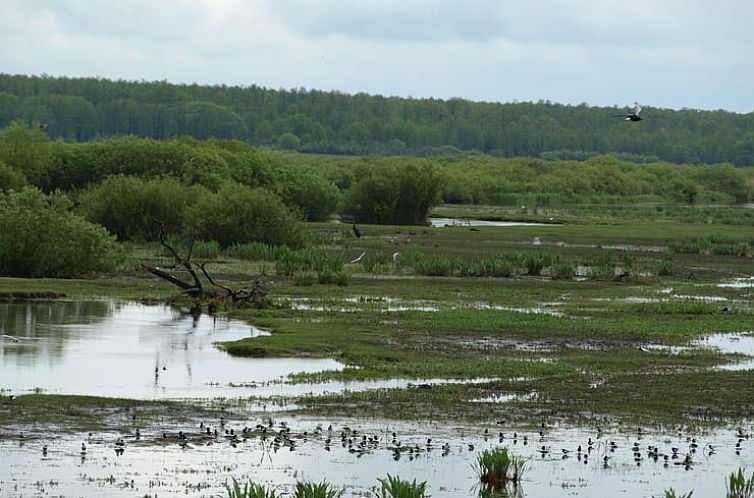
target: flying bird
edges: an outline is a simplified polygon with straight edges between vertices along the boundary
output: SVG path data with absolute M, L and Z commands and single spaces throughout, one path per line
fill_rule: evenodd
M 617 117 L 621 117 L 628 121 L 639 121 L 642 119 L 639 115 L 642 109 L 638 102 L 635 102 L 635 107 L 632 113 L 625 114 L 615 116 Z

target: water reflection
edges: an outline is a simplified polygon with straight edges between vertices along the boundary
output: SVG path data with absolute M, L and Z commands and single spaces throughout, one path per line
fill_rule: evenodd
M 296 372 L 313 372 L 342 369 L 341 363 L 328 359 L 257 359 L 232 357 L 214 347 L 215 342 L 265 335 L 269 333 L 239 321 L 202 316 L 196 317 L 165 306 L 149 306 L 133 303 L 105 301 L 7 304 L 0 305 L 0 323 L 3 329 L 0 344 L 0 389 L 13 392 L 27 392 L 35 390 L 51 393 L 94 395 L 146 399 L 169 398 L 196 398 L 253 395 L 253 389 L 231 387 L 240 384 L 269 382 Z
M 453 426 L 430 422 L 399 423 L 377 420 L 286 420 L 287 439 L 296 443 L 276 445 L 272 436 L 285 426 L 278 420 L 267 437 L 243 432 L 244 423 L 252 427 L 262 419 L 227 424 L 224 429 L 235 429 L 239 437 L 205 436 L 189 428 L 188 445 L 182 446 L 176 435 L 179 427 L 168 428 L 168 437 L 144 431 L 138 441 L 133 434 L 60 435 L 53 440 L 29 438 L 22 443 L 0 440 L 0 454 L 7 456 L 7 465 L 0 465 L 0 496 L 3 483 L 13 483 L 18 494 L 40 494 L 39 485 L 56 495 L 142 496 L 159 491 L 159 496 L 215 496 L 224 494 L 222 483 L 233 476 L 244 482 L 248 478 L 290 491 L 295 480 L 329 481 L 337 487 L 346 487 L 346 497 L 373 496 L 369 489 L 388 474 L 428 482 L 430 495 L 437 498 L 476 496 L 480 481 L 473 465 L 482 450 L 505 446 L 527 460 L 522 486 L 525 496 L 599 498 L 606 496 L 659 496 L 670 486 L 684 493 L 694 489 L 694 496 L 723 496 L 727 475 L 741 467 L 749 465 L 754 442 L 748 429 L 724 429 L 714 432 L 623 432 L 586 429 L 547 428 L 538 432 L 498 426 Z M 125 454 L 115 456 L 116 441 L 124 440 Z M 88 447 L 86 458 L 81 458 L 79 448 L 83 439 Z M 43 444 L 49 445 L 49 451 L 43 453 Z
M 438 217 L 434 218 L 427 218 L 432 227 L 449 227 L 454 226 L 477 227 L 482 227 L 486 226 L 495 227 L 524 226 L 559 226 L 559 223 L 540 223 L 532 222 L 510 221 L 501 221 L 485 220 L 458 218 L 443 218 Z

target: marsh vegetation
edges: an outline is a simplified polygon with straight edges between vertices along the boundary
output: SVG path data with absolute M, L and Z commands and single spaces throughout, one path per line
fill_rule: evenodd
M 39 377 L 0 386 L 0 440 L 34 470 L 70 473 L 70 447 L 82 466 L 112 458 L 112 450 L 128 447 L 117 462 L 139 461 L 138 490 L 153 493 L 145 468 L 191 468 L 180 491 L 220 493 L 227 481 L 230 493 L 296 494 L 296 483 L 332 482 L 325 494 L 397 496 L 456 496 L 478 486 L 478 493 L 545 491 L 552 480 L 585 497 L 599 491 L 600 468 L 638 473 L 633 487 L 646 494 L 668 489 L 665 482 L 646 483 L 643 465 L 678 488 L 685 482 L 672 469 L 693 474 L 700 466 L 722 477 L 745 462 L 754 407 L 752 390 L 752 209 L 742 204 L 752 196 L 745 172 L 734 168 L 628 164 L 607 156 L 584 163 L 548 163 L 519 159 L 318 158 L 253 149 L 244 143 L 179 139 L 163 142 L 130 138 L 83 144 L 49 142 L 35 129 L 16 123 L 0 137 L 3 166 L 0 224 L 8 235 L 0 240 L 0 289 L 4 380 L 25 368 L 40 374 L 43 356 L 53 366 L 78 351 L 72 364 L 99 372 L 95 390 L 80 392 L 44 384 Z M 169 245 L 206 267 L 217 283 L 211 309 L 141 270 L 145 266 L 183 274 L 155 229 L 155 218 L 169 231 Z M 132 338 L 138 322 L 142 339 L 132 351 L 122 343 L 114 348 L 132 380 L 145 373 L 145 386 L 104 382 L 119 369 L 107 360 L 104 348 L 76 349 L 91 338 Z M 260 279 L 270 292 L 247 307 L 223 300 L 222 286 L 233 288 Z M 486 221 L 517 221 L 516 227 L 464 222 L 430 226 L 427 216 Z M 369 479 L 339 470 L 332 477 L 322 470 L 323 461 L 336 467 L 346 462 Z M 270 481 L 260 481 L 247 456 L 275 470 Z M 254 325 L 238 336 L 225 332 L 226 323 Z M 600 169 L 623 178 L 618 184 L 598 180 Z M 0 488 L 18 472 L 11 467 L 0 477 Z M 51 460 L 33 458 L 48 444 Z M 84 459 L 77 449 L 83 434 L 88 448 Z M 166 311 L 150 326 L 137 321 Z M 170 471 L 164 482 L 180 480 L 181 471 Z M 317 366 L 274 370 L 284 363 Z M 745 490 L 745 476 L 728 484 Z M 439 204 L 452 198 L 477 204 Z M 298 421 L 313 422 L 289 433 Z M 564 465 L 575 479 L 556 472 Z M 461 467 L 460 484 L 449 484 Z

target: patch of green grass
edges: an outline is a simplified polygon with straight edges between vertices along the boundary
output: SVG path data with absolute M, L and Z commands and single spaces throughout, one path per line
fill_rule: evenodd
M 509 486 L 517 487 L 522 480 L 526 465 L 526 460 L 521 457 L 510 455 L 508 448 L 495 448 L 483 451 L 478 456 L 476 462 L 476 467 L 479 474 L 480 480 L 484 487 L 494 490 L 504 490 Z
M 229 498 L 280 498 L 283 496 L 278 494 L 274 489 L 263 485 L 255 483 L 250 480 L 241 487 L 241 485 L 237 479 L 232 478 L 232 483 L 225 483 L 224 485 Z
M 414 480 L 410 482 L 399 477 L 388 474 L 386 478 L 378 479 L 380 486 L 379 490 L 376 494 L 377 498 L 428 498 L 426 481 L 418 483 Z
M 742 468 L 739 468 L 738 472 L 735 472 L 730 475 L 726 484 L 726 498 L 751 498 L 754 494 L 754 472 L 748 479 L 744 474 Z
M 318 483 L 298 481 L 295 485 L 293 496 L 295 498 L 338 498 L 344 494 L 344 490 L 337 489 L 332 485 L 325 481 Z

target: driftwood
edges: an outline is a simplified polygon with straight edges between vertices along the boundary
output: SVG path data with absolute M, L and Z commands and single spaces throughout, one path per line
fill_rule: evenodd
M 211 298 L 213 307 L 216 303 L 216 299 L 220 298 L 235 305 L 257 303 L 259 299 L 267 295 L 268 290 L 259 279 L 252 282 L 247 287 L 236 290 L 215 281 L 206 269 L 206 262 L 197 264 L 191 261 L 193 246 L 193 241 L 189 246 L 186 257 L 184 257 L 173 247 L 168 243 L 163 224 L 156 220 L 159 228 L 158 236 L 160 244 L 174 257 L 175 263 L 169 267 L 163 268 L 152 266 L 142 265 L 142 269 L 177 286 L 186 294 L 199 299 L 204 298 Z M 187 272 L 190 277 L 190 281 L 179 277 L 169 270 L 179 270 Z M 209 284 L 221 290 L 207 290 L 204 286 L 199 271 L 205 277 Z

